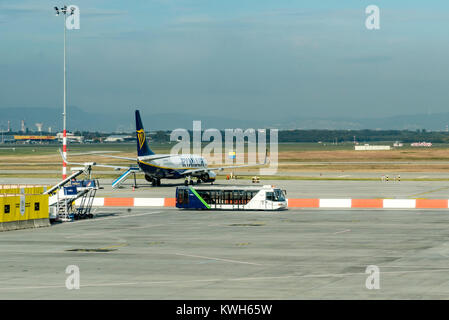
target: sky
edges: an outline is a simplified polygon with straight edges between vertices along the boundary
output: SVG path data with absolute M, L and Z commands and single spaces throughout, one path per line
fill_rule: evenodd
M 385 0 L 295 0 L 161 0 L 97 1 L 76 0 L 72 2 L 0 0 L 0 108 L 23 107 L 62 107 L 63 18 L 54 16 L 54 5 L 74 4 L 80 8 L 80 30 L 67 30 L 68 78 L 68 104 L 97 113 L 128 112 L 138 107 L 146 113 L 175 113 L 236 118 L 245 117 L 257 119 L 308 117 L 380 117 L 409 114 L 449 112 L 449 1 Z M 365 26 L 367 5 L 377 5 L 380 9 L 380 30 L 368 30 Z

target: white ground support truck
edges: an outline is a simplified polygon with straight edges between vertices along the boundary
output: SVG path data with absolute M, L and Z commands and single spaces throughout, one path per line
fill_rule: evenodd
M 183 186 L 177 187 L 176 194 L 176 207 L 184 209 L 222 210 L 262 210 L 266 211 L 281 210 L 287 209 L 287 201 L 285 196 L 286 192 L 274 186 L 269 185 L 259 186 Z

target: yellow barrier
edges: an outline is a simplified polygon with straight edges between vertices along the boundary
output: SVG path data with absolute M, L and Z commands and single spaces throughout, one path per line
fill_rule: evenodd
M 0 231 L 20 229 L 34 227 L 49 226 L 49 214 L 48 195 L 38 194 L 0 194 Z
M 40 185 L 0 185 L 0 194 L 41 194 L 51 187 L 52 186 Z

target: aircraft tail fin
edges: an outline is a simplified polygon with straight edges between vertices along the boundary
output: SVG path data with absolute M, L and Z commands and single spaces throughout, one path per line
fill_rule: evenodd
M 137 147 L 137 152 L 138 156 L 142 156 L 153 155 L 156 154 L 149 148 L 142 122 L 139 110 L 135 110 L 136 125 Z

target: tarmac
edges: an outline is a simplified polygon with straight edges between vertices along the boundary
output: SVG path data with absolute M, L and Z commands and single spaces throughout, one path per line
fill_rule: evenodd
M 0 232 L 0 263 L 0 299 L 449 299 L 449 213 L 445 210 L 415 210 L 302 209 L 273 212 L 184 211 L 173 208 L 97 208 L 94 219 L 57 224 L 44 228 Z M 288 197 L 374 198 L 448 198 L 449 182 L 433 181 L 412 181 L 392 182 L 370 181 L 303 181 L 281 180 L 263 182 L 259 184 L 275 184 L 287 190 Z M 174 197 L 174 185 L 157 188 L 142 185 L 133 192 L 131 186 L 113 191 L 105 180 L 97 196 L 136 197 Z M 65 285 L 71 274 L 66 274 L 66 267 L 76 265 L 80 272 L 80 288 L 69 290 Z M 376 266 L 379 271 L 379 289 L 368 289 L 366 285 L 370 274 L 366 273 L 368 266 Z M 218 181 L 218 184 L 249 184 L 249 181 Z M 49 183 L 44 179 L 28 179 L 26 183 Z
M 364 198 L 395 199 L 419 198 L 436 199 L 449 199 L 449 181 L 397 181 L 391 180 L 387 182 L 382 182 L 379 177 L 379 180 L 358 181 L 346 180 L 261 180 L 259 184 L 254 184 L 249 180 L 244 179 L 230 180 L 217 180 L 214 184 L 215 186 L 226 185 L 274 185 L 287 191 L 287 197 L 292 198 Z M 132 179 L 128 179 L 119 189 L 112 189 L 111 185 L 112 179 L 100 179 L 100 185 L 102 189 L 97 192 L 97 197 L 137 197 L 148 198 L 175 197 L 175 187 L 183 185 L 183 180 L 162 180 L 162 185 L 159 187 L 153 187 L 143 179 L 137 180 L 137 188 L 133 189 L 133 183 Z M 0 184 L 46 184 L 53 185 L 61 180 L 56 179 L 36 178 L 10 178 L 0 177 Z M 410 178 L 411 174 L 405 176 Z

